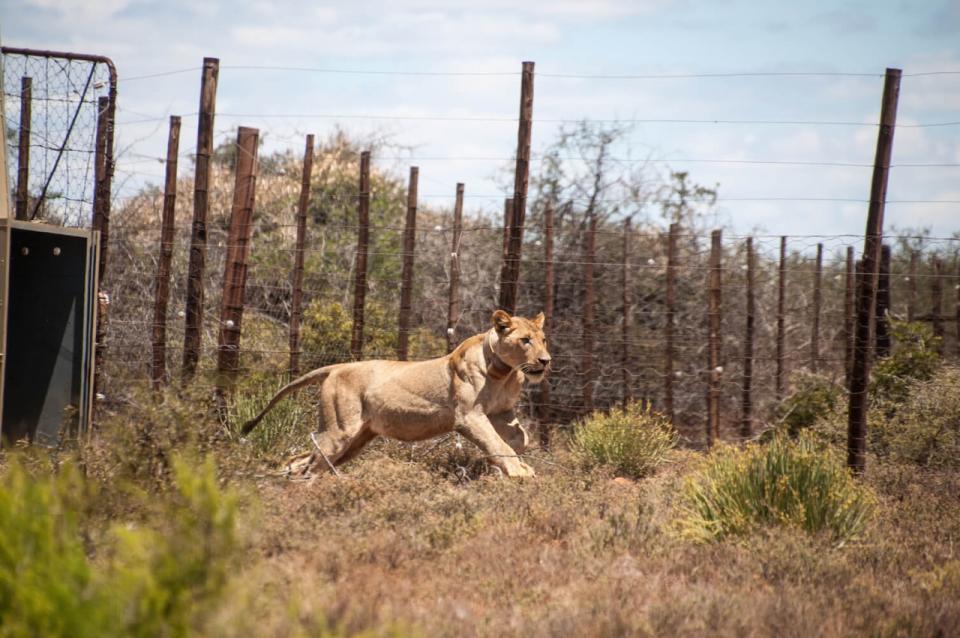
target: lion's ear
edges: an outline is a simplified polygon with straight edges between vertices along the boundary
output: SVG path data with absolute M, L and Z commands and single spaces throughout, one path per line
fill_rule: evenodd
M 502 333 L 507 331 L 511 324 L 511 318 L 510 314 L 502 310 L 496 310 L 492 316 L 492 322 L 498 333 Z
M 543 312 L 540 312 L 532 319 L 532 323 L 542 330 L 544 326 L 545 322 L 545 316 Z

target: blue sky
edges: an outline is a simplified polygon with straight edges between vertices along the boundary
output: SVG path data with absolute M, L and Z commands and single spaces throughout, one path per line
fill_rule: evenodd
M 379 159 L 380 165 L 404 176 L 409 163 L 421 165 L 421 192 L 430 203 L 445 204 L 457 181 L 465 181 L 471 206 L 498 210 L 503 192 L 494 178 L 514 151 L 517 125 L 508 122 L 355 119 L 363 115 L 412 117 L 515 118 L 517 111 L 521 60 L 537 63 L 534 152 L 553 141 L 560 119 L 656 119 L 852 122 L 860 125 L 738 124 L 644 122 L 635 124 L 621 153 L 658 160 L 650 170 L 687 169 L 698 183 L 721 185 L 717 220 L 744 232 L 756 228 L 775 234 L 863 233 L 866 204 L 859 201 L 780 201 L 801 198 L 866 200 L 871 172 L 867 167 L 732 163 L 718 160 L 868 164 L 872 163 L 884 68 L 897 67 L 904 71 L 889 196 L 892 202 L 887 210 L 887 226 L 930 226 L 937 237 L 960 230 L 960 204 L 928 203 L 960 200 L 960 126 L 915 126 L 960 120 L 960 2 L 769 2 L 666 0 L 576 2 L 547 0 L 472 2 L 358 0 L 352 3 L 95 0 L 0 0 L 0 38 L 9 45 L 100 53 L 114 58 L 121 77 L 117 137 L 120 196 L 147 180 L 159 182 L 163 167 L 148 158 L 163 156 L 168 114 L 192 114 L 198 107 L 199 71 L 136 79 L 143 75 L 198 68 L 204 55 L 221 58 L 217 131 L 228 139 L 239 124 L 260 127 L 271 147 L 301 148 L 304 133 L 323 135 L 338 124 L 360 136 L 384 132 L 418 158 L 494 158 L 487 160 Z M 415 76 L 239 69 L 250 65 L 373 71 L 483 72 L 501 75 Z M 824 75 L 608 79 L 555 77 L 559 75 L 691 75 L 753 73 L 815 73 Z M 181 148 L 187 154 L 195 143 L 196 118 L 185 117 Z M 343 120 L 319 115 L 351 115 Z

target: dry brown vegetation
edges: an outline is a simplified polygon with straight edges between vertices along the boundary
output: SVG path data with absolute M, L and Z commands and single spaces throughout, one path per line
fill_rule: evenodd
M 528 458 L 539 474 L 534 479 L 506 480 L 488 472 L 468 444 L 459 448 L 454 438 L 415 447 L 387 442 L 377 443 L 344 469 L 344 476 L 322 475 L 309 482 L 293 482 L 272 474 L 283 450 L 264 451 L 237 440 L 204 412 L 202 400 L 178 401 L 171 396 L 163 407 L 132 406 L 114 415 L 96 443 L 83 454 L 88 478 L 101 486 L 90 524 L 93 531 L 111 523 L 150 525 L 167 497 L 170 461 L 184 449 L 201 449 L 218 459 L 221 485 L 242 496 L 237 529 L 240 548 L 224 593 L 192 626 L 194 635 L 304 635 L 543 636 L 604 635 L 949 636 L 960 632 L 960 470 L 955 462 L 935 469 L 872 460 L 863 481 L 876 496 L 876 511 L 862 538 L 844 545 L 791 528 L 768 527 L 752 534 L 712 543 L 691 542 L 681 534 L 682 486 L 707 457 L 701 452 L 677 450 L 649 477 L 634 482 L 603 468 L 585 469 L 570 452 L 534 450 Z M 90 538 L 102 540 L 103 534 L 88 530 Z
M 264 480 L 257 485 L 264 516 L 251 562 L 264 580 L 258 583 L 257 614 L 274 633 L 287 631 L 277 612 L 277 601 L 297 600 L 302 614 L 322 616 L 352 631 L 375 629 L 398 622 L 429 635 L 471 636 L 494 635 L 954 635 L 960 628 L 960 563 L 955 554 L 960 531 L 960 498 L 956 471 L 935 473 L 900 467 L 879 467 L 866 478 L 880 496 L 880 512 L 863 542 L 840 549 L 790 530 L 774 530 L 739 541 L 705 545 L 681 541 L 672 529 L 679 489 L 691 455 L 683 453 L 659 476 L 636 483 L 599 473 L 579 473 L 537 461 L 540 477 L 519 482 L 485 478 L 460 485 L 421 463 L 403 461 L 380 450 L 369 453 L 340 480 L 327 476 L 307 485 Z

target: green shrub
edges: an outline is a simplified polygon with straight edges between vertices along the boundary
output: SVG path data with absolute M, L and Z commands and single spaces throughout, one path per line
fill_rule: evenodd
M 728 536 L 748 534 L 763 526 L 781 525 L 798 528 L 812 534 L 826 533 L 834 542 L 843 543 L 861 533 L 873 509 L 874 500 L 870 492 L 852 478 L 839 459 L 826 451 L 819 450 L 807 436 L 794 440 L 779 435 L 768 444 L 751 444 L 741 448 L 731 446 L 718 448 L 706 459 L 702 468 L 686 481 L 683 492 L 685 514 L 681 522 L 686 536 L 703 541 L 718 540 Z
M 905 387 L 906 397 L 891 416 L 872 419 L 869 433 L 873 451 L 879 455 L 898 462 L 914 463 L 925 466 L 960 467 L 960 369 L 953 367 L 943 367 L 927 379 L 916 380 Z
M 81 534 L 83 483 L 75 467 L 65 464 L 57 475 L 48 475 L 42 480 L 34 479 L 17 457 L 8 460 L 0 479 L 0 636 L 94 636 L 107 628 L 104 593 L 95 581 L 93 570 L 88 561 Z
M 890 355 L 878 360 L 872 368 L 871 392 L 873 396 L 893 406 L 906 400 L 910 384 L 915 381 L 930 379 L 940 364 L 939 350 L 941 339 L 933 334 L 932 327 L 922 323 L 901 321 L 894 319 L 890 321 L 890 333 L 895 345 Z
M 791 379 L 792 392 L 779 404 L 777 412 L 782 422 L 791 436 L 796 436 L 800 431 L 813 425 L 821 415 L 831 412 L 841 401 L 843 394 L 843 388 L 828 377 L 808 372 L 801 372 L 794 375 Z
M 289 455 L 308 442 L 309 433 L 316 429 L 317 411 L 311 388 L 306 388 L 286 398 L 276 405 L 246 438 L 258 453 L 269 455 Z M 257 375 L 240 381 L 228 405 L 228 420 L 234 433 L 239 437 L 239 428 L 263 409 L 269 401 L 285 384 L 285 379 Z
M 648 475 L 663 461 L 670 450 L 676 446 L 678 436 L 668 419 L 640 402 L 631 402 L 625 407 L 616 407 L 607 412 L 596 411 L 575 426 L 570 448 L 585 467 L 602 465 L 612 467 L 616 472 L 634 477 L 642 477 Z
M 72 463 L 61 463 L 58 474 L 38 473 L 33 476 L 17 458 L 11 458 L 0 473 L 0 636 L 185 636 L 194 633 L 214 609 L 223 592 L 237 552 L 235 532 L 236 498 L 219 489 L 212 460 L 196 467 L 178 459 L 173 462 L 174 488 L 171 500 L 156 503 L 156 526 L 118 525 L 100 548 L 85 547 L 91 537 L 85 514 L 95 494 Z M 98 549 L 96 561 L 88 556 L 89 549 Z

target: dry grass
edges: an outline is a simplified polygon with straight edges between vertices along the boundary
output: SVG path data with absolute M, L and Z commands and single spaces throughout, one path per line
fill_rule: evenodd
M 540 475 L 534 480 L 510 481 L 487 478 L 461 483 L 444 477 L 424 464 L 403 460 L 385 450 L 373 450 L 351 467 L 344 479 L 325 476 L 308 485 L 265 480 L 258 485 L 264 514 L 250 567 L 260 593 L 255 602 L 265 633 L 284 634 L 290 623 L 278 610 L 278 601 L 296 601 L 301 619 L 324 618 L 351 633 L 401 624 L 432 636 L 552 635 L 955 635 L 960 629 L 960 564 L 955 555 L 960 532 L 960 474 L 884 466 L 866 478 L 879 494 L 878 515 L 861 543 L 837 549 L 827 541 L 784 529 L 761 532 L 739 541 L 696 546 L 674 534 L 679 492 L 695 453 L 678 453 L 673 464 L 653 478 L 634 483 L 599 472 L 583 473 L 533 460 Z
M 610 469 L 583 469 L 571 453 L 536 451 L 528 458 L 539 474 L 534 479 L 506 480 L 489 473 L 469 443 L 458 448 L 456 437 L 415 447 L 379 442 L 344 469 L 344 478 L 323 475 L 310 482 L 290 482 L 267 473 L 276 455 L 219 435 L 201 400 L 188 400 L 188 408 L 171 398 L 161 407 L 130 406 L 130 413 L 116 415 L 93 448 L 84 454 L 84 471 L 99 487 L 85 536 L 95 557 L 106 529 L 124 525 L 163 526 L 163 510 L 143 503 L 162 503 L 171 489 L 168 462 L 172 447 L 199 446 L 219 458 L 221 482 L 241 496 L 237 535 L 243 544 L 225 595 L 203 615 L 192 635 L 241 636 L 454 636 L 819 635 L 958 635 L 960 631 L 960 468 L 936 468 L 871 461 L 865 481 L 876 495 L 876 513 L 858 540 L 840 548 L 828 538 L 784 527 L 762 528 L 751 534 L 707 544 L 689 543 L 678 531 L 684 483 L 702 463 L 702 453 L 678 449 L 651 475 L 638 482 L 615 477 Z M 165 410 L 171 425 L 215 433 L 192 442 L 158 430 Z M 134 428 L 126 439 L 118 433 L 135 422 L 154 425 Z M 143 471 L 130 455 L 142 456 Z

